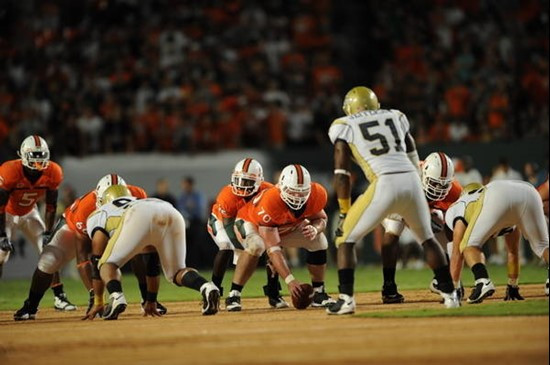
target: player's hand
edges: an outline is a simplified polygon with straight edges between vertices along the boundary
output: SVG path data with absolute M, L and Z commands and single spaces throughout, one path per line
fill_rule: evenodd
M 0 236 L 0 249 L 7 252 L 13 252 L 14 250 L 14 248 L 12 244 L 7 236 Z
M 303 289 L 300 284 L 302 284 L 297 280 L 292 280 L 288 285 L 289 293 L 290 291 L 291 296 L 298 298 L 303 294 Z
M 143 315 L 144 317 L 149 316 L 156 317 L 160 317 L 161 315 L 158 311 L 157 306 L 157 302 L 152 302 L 146 301 L 143 306 L 143 311 L 144 311 Z
M 314 240 L 317 236 L 318 232 L 317 228 L 310 224 L 303 227 L 302 228 L 302 233 L 305 238 L 309 240 Z
M 339 219 L 336 231 L 335 230 L 335 235 L 336 237 L 340 237 L 343 236 L 343 225 L 347 214 L 343 213 L 340 213 L 339 215 Z
M 519 288 L 518 286 L 514 286 L 507 284 L 506 294 L 504 298 L 504 301 L 525 300 L 524 299 L 519 292 Z
M 42 242 L 44 248 L 50 241 L 52 237 L 50 232 L 44 232 L 42 235 Z
M 85 316 L 80 319 L 85 320 L 92 320 L 96 317 L 101 317 L 103 312 L 104 312 L 104 305 L 94 305 L 86 314 Z
M 433 233 L 438 233 L 442 231 L 444 226 L 444 216 L 442 211 L 437 209 L 435 209 L 431 211 L 431 226 Z

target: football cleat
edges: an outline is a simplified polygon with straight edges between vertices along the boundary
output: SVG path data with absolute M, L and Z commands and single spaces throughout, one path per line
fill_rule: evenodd
M 229 296 L 226 298 L 225 303 L 226 310 L 230 312 L 234 312 L 241 311 L 242 308 L 241 303 L 241 294 L 238 290 L 234 290 L 230 291 Z
M 54 306 L 56 310 L 61 311 L 74 311 L 78 308 L 68 300 L 66 293 L 61 293 L 60 295 L 56 295 L 54 298 Z
M 475 281 L 475 286 L 466 302 L 471 303 L 469 304 L 481 303 L 484 299 L 493 295 L 495 291 L 495 288 L 491 280 L 487 278 L 482 278 Z
M 504 301 L 523 300 L 525 300 L 524 299 L 519 292 L 519 286 L 513 286 L 509 284 L 508 283 L 506 290 L 506 295 L 505 293 Z
M 202 315 L 213 315 L 217 313 L 219 309 L 220 294 L 219 290 L 216 285 L 211 282 L 206 282 L 202 287 L 201 294 L 203 299 L 202 306 Z
M 336 301 L 332 298 L 324 291 L 315 291 L 315 287 L 311 305 L 313 307 L 328 307 L 336 303 Z
M 327 314 L 331 315 L 335 315 L 354 314 L 356 305 L 353 297 L 346 294 L 339 294 L 339 299 L 334 303 L 326 308 Z
M 123 293 L 121 292 L 113 292 L 109 297 L 109 302 L 105 308 L 102 316 L 104 320 L 116 320 L 120 314 L 124 312 L 127 306 L 127 302 Z
M 459 295 L 456 289 L 451 293 L 447 293 L 441 292 L 441 294 L 440 294 L 443 299 L 443 303 L 446 308 L 457 308 L 461 306 L 460 299 Z
M 384 284 L 382 290 L 382 302 L 385 304 L 394 304 L 403 303 L 404 301 L 404 297 L 397 291 L 397 287 L 395 283 L 390 283 L 392 284 Z
M 14 313 L 13 317 L 15 321 L 35 320 L 36 312 L 37 314 L 37 309 L 34 309 L 30 308 L 29 301 L 25 300 L 23 307 Z
M 289 304 L 285 301 L 283 297 L 279 295 L 280 296 L 272 296 L 268 297 L 268 301 L 270 306 L 275 309 L 281 309 L 288 308 L 289 306 Z
M 165 315 L 167 312 L 167 308 L 163 305 L 157 301 L 156 303 L 157 307 L 157 312 L 161 315 Z M 145 303 L 145 301 L 142 301 L 141 303 L 142 313 L 144 312 L 143 307 Z

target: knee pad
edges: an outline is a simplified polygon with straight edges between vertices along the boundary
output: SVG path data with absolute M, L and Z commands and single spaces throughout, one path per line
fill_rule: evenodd
M 325 250 L 320 250 L 318 251 L 309 251 L 307 252 L 306 263 L 310 265 L 323 265 L 327 263 L 327 251 Z
M 59 270 L 63 263 L 64 256 L 62 251 L 55 247 L 51 246 L 45 246 L 40 256 L 39 261 L 37 266 L 39 270 L 45 273 L 49 274 L 53 274 Z
M 150 253 L 146 253 L 141 255 L 143 256 L 145 262 L 146 268 L 146 276 L 153 277 L 160 275 L 160 262 L 158 253 L 154 252 Z
M 245 251 L 254 256 L 259 257 L 265 252 L 265 245 L 262 238 L 257 234 L 249 234 L 245 239 L 244 243 L 246 248 Z

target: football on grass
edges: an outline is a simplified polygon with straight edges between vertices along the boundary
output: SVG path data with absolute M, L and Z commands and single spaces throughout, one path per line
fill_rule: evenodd
M 305 309 L 312 303 L 313 295 L 313 288 L 310 284 L 304 283 L 303 283 L 299 286 L 301 286 L 303 290 L 303 294 L 299 297 L 292 296 L 292 301 L 293 305 L 295 308 L 300 310 Z

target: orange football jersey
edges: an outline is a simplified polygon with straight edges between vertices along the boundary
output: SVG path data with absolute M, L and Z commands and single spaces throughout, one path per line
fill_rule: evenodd
M 244 205 L 238 212 L 237 217 L 244 220 L 259 226 L 279 227 L 285 229 L 285 231 L 280 230 L 280 234 L 285 233 L 287 229 L 289 230 L 300 224 L 306 219 L 318 213 L 323 210 L 327 203 L 328 195 L 326 189 L 321 185 L 317 183 L 312 183 L 310 196 L 300 214 L 296 215 L 280 197 L 280 191 L 277 187 L 273 187 L 262 192 L 253 200 Z
M 235 195 L 232 191 L 231 185 L 227 185 L 222 188 L 217 196 L 216 201 L 212 208 L 212 214 L 216 216 L 220 221 L 224 218 L 235 218 L 239 209 L 243 207 L 246 203 L 263 191 L 274 186 L 272 183 L 266 182 L 264 181 L 260 186 L 257 193 L 249 197 L 243 197 Z
M 86 221 L 90 214 L 96 210 L 96 195 L 94 189 L 79 198 L 65 210 L 64 215 L 67 224 L 70 229 L 83 235 L 87 236 L 86 229 Z M 147 198 L 147 193 L 141 188 L 137 186 L 127 185 L 133 197 L 140 199 Z
M 10 196 L 6 208 L 6 212 L 15 216 L 22 216 L 32 211 L 37 201 L 45 195 L 46 191 L 57 190 L 63 179 L 63 172 L 61 166 L 51 160 L 46 169 L 42 171 L 42 175 L 34 184 L 25 177 L 23 169 L 22 161 L 19 159 L 7 161 L 0 166 L 0 188 L 9 192 Z
M 457 180 L 453 180 L 451 189 L 448 194 L 443 200 L 439 201 L 429 201 L 429 207 L 432 209 L 439 209 L 445 213 L 452 204 L 457 201 L 461 194 L 463 189 L 460 184 Z

